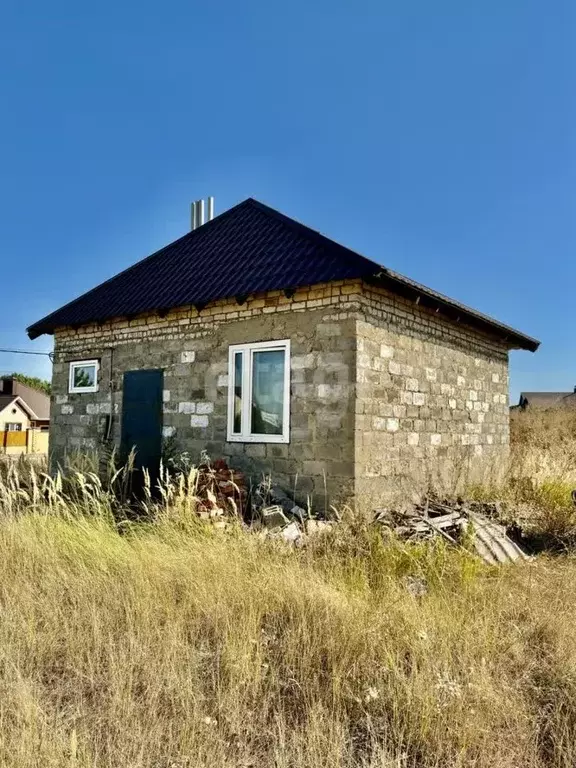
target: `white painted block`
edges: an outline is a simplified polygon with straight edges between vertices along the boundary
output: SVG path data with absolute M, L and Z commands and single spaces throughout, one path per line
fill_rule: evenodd
M 196 403 L 190 402 L 180 402 L 178 405 L 178 413 L 189 414 L 195 413 L 196 407 Z
M 208 415 L 192 415 L 191 418 L 190 423 L 192 427 L 207 428 L 209 421 Z
M 184 363 L 193 363 L 195 360 L 196 352 L 194 351 L 183 351 L 181 354 L 181 362 Z
M 295 355 L 291 357 L 290 365 L 292 370 L 305 369 L 314 367 L 316 360 L 316 356 L 311 353 L 304 355 Z

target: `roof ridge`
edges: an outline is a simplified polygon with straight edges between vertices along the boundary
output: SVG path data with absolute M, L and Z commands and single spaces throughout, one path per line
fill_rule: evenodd
M 278 210 L 254 198 L 249 198 L 244 202 L 249 202 L 260 211 L 277 219 L 293 230 L 312 238 L 324 245 L 336 246 L 352 256 L 365 262 L 367 266 L 373 267 L 377 270 L 382 270 L 387 268 L 353 249 L 349 247 L 294 218 L 290 217 Z

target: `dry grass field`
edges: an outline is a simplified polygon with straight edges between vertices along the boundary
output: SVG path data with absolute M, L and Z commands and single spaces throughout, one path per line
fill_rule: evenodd
M 350 513 L 336 529 L 295 550 L 235 527 L 216 532 L 194 517 L 193 478 L 172 489 L 165 502 L 150 509 L 148 522 L 118 524 L 114 499 L 88 474 L 78 474 L 63 485 L 32 474 L 29 467 L 0 465 L 0 765 L 4 768 L 357 768 L 535 768 L 576 766 L 576 559 L 570 552 L 576 526 L 570 492 L 576 485 L 576 420 L 570 415 L 514 414 L 511 470 L 505 476 L 469 493 L 503 499 L 532 523 L 533 530 L 558 545 L 525 563 L 497 568 L 485 566 L 471 555 L 440 542 L 410 545 L 382 538 L 382 533 Z M 406 587 L 415 579 L 426 587 L 421 597 Z

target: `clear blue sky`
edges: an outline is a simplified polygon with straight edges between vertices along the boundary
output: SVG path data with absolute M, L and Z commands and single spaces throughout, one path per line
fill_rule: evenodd
M 576 278 L 576 100 L 576 6 L 572 0 L 485 0 L 481 2 L 411 0 L 297 0 L 281 3 L 268 0 L 79 2 L 70 0 L 8 0 L 2 5 L 0 32 L 0 104 L 0 248 L 2 268 L 0 347 L 51 349 L 51 336 L 29 343 L 25 326 L 186 231 L 191 200 L 213 193 L 218 212 L 252 195 L 391 267 L 543 340 L 539 353 L 515 352 L 511 359 L 512 398 L 522 389 L 569 389 L 576 384 L 576 338 L 573 307 Z M 50 365 L 41 358 L 0 356 L 0 372 L 15 369 L 47 376 Z

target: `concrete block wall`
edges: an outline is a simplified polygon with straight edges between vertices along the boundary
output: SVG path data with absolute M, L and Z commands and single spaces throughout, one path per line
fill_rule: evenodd
M 405 299 L 373 287 L 364 286 L 362 297 L 362 320 L 357 323 L 357 365 L 355 443 L 355 493 L 366 504 L 381 504 L 390 496 L 422 491 L 428 486 L 451 488 L 461 479 L 480 479 L 507 458 L 509 439 L 508 370 L 508 351 L 505 344 L 470 328 L 450 321 Z
M 214 458 L 226 457 L 233 466 L 251 473 L 255 480 L 268 473 L 287 488 L 292 489 L 302 504 L 309 498 L 316 508 L 346 500 L 352 495 L 354 471 L 354 396 L 356 344 L 355 331 L 360 285 L 340 282 L 299 291 L 289 299 L 280 291 L 252 297 L 240 306 L 235 300 L 216 302 L 198 313 L 194 308 L 182 308 L 162 318 L 154 314 L 130 320 L 120 319 L 98 326 L 58 330 L 55 335 L 55 361 L 53 373 L 52 463 L 62 462 L 66 453 L 99 451 L 109 414 L 112 418 L 112 440 L 119 445 L 123 372 L 146 368 L 164 368 L 163 433 L 176 450 L 186 451 L 197 462 L 203 449 Z M 227 443 L 228 347 L 236 343 L 291 339 L 291 407 L 289 444 Z M 96 358 L 101 362 L 98 393 L 67 394 L 69 361 Z
M 504 459 L 508 445 L 508 360 L 506 344 L 389 293 L 356 280 L 313 286 L 288 297 L 279 291 L 249 297 L 242 305 L 233 300 L 214 302 L 201 311 L 186 306 L 162 316 L 152 313 L 132 319 L 121 318 L 96 326 L 58 329 L 55 335 L 51 445 L 53 465 L 67 453 L 101 451 L 108 416 L 112 419 L 111 440 L 119 444 L 123 377 L 125 371 L 147 368 L 164 368 L 163 429 L 165 440 L 197 461 L 202 450 L 252 474 L 256 482 L 264 472 L 291 490 L 302 504 L 310 497 L 316 509 L 349 500 L 354 494 L 366 504 L 381 504 L 397 490 L 419 490 L 430 480 L 453 476 L 463 463 L 482 469 L 490 462 Z M 291 416 L 289 444 L 227 443 L 228 346 L 232 344 L 291 339 Z M 68 395 L 68 372 L 70 360 L 100 359 L 99 392 Z

